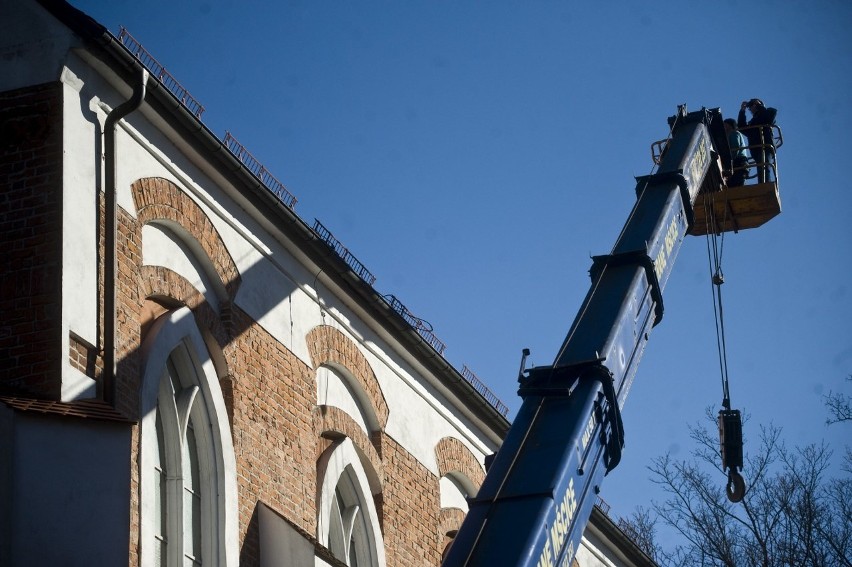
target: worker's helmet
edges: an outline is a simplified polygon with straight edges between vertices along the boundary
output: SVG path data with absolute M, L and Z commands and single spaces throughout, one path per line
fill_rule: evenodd
M 764 105 L 763 101 L 757 98 L 753 98 L 748 101 L 747 108 L 751 109 L 755 107 L 764 107 Z

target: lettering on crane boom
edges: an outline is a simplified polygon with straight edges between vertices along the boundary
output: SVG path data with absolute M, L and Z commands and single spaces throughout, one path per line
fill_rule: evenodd
M 688 168 L 693 185 L 698 183 L 706 167 L 708 160 L 708 155 L 706 137 L 702 136 L 700 141 L 692 157 L 691 163 Z
M 671 222 L 665 233 L 664 242 L 660 249 L 654 262 L 655 267 L 655 271 L 658 281 L 662 282 L 662 276 L 667 266 L 671 252 L 679 236 L 678 223 L 678 215 L 671 219 Z M 709 159 L 709 153 L 707 147 L 707 138 L 705 134 L 700 139 L 687 168 L 691 181 L 693 185 L 698 184 L 702 177 L 707 167 Z
M 595 414 L 591 414 L 581 437 L 581 453 L 585 452 L 587 446 L 592 437 L 596 423 Z
M 555 561 L 558 559 L 560 549 L 564 545 L 569 533 L 569 528 L 577 511 L 577 502 L 574 487 L 574 478 L 569 481 L 567 489 L 562 500 L 555 508 L 556 514 L 553 524 L 549 529 L 545 528 L 547 535 L 547 539 L 543 550 L 537 563 L 537 567 L 557 567 Z M 574 556 L 573 541 L 563 557 L 562 565 L 567 566 L 569 560 Z
M 655 260 L 655 274 L 660 282 L 662 279 L 662 275 L 666 267 L 672 250 L 679 236 L 677 217 L 673 217 L 669 226 L 666 231 L 663 244 L 662 244 Z

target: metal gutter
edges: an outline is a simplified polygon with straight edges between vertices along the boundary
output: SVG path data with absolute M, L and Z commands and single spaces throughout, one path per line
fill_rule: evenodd
M 103 396 L 105 401 L 111 405 L 115 406 L 116 376 L 115 352 L 116 346 L 116 256 L 117 228 L 116 145 L 115 132 L 118 121 L 140 108 L 144 101 L 149 74 L 147 70 L 143 68 L 140 73 L 139 81 L 134 88 L 132 97 L 117 107 L 106 117 L 104 128 L 105 194 L 104 198 L 105 208 L 104 282 L 103 347 L 104 370 L 103 377 Z

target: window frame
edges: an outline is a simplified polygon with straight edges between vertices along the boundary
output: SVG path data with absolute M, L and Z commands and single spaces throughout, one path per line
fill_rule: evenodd
M 142 346 L 144 366 L 140 395 L 139 476 L 140 482 L 139 522 L 140 564 L 145 567 L 157 565 L 154 541 L 158 521 L 155 500 L 157 476 L 154 467 L 158 450 L 156 418 L 160 414 L 165 436 L 170 436 L 172 441 L 166 441 L 165 452 L 169 477 L 178 477 L 166 481 L 167 511 L 166 531 L 167 551 L 163 565 L 183 565 L 183 475 L 180 469 L 187 426 L 192 420 L 198 454 L 202 503 L 200 520 L 202 557 L 205 565 L 237 566 L 239 560 L 237 502 L 236 463 L 226 408 L 215 369 L 203 338 L 189 309 L 182 307 L 161 316 L 152 326 Z M 175 394 L 173 379 L 180 388 Z
M 355 527 L 348 529 L 343 525 L 341 535 L 348 536 L 356 535 L 355 543 L 358 554 L 358 567 L 386 567 L 384 544 L 373 497 L 368 481 L 368 477 L 354 444 L 347 436 L 338 440 L 322 454 L 318 463 L 319 500 L 318 506 L 317 538 L 321 544 L 334 553 L 338 559 L 349 565 L 350 541 L 343 541 L 346 557 L 339 557 L 331 547 L 339 548 L 336 535 L 330 531 L 340 524 L 339 519 L 346 519 L 345 511 L 336 517 L 338 491 L 340 489 L 344 500 L 348 504 L 347 509 L 351 508 L 353 500 L 357 501 L 358 510 L 353 519 L 359 524 Z

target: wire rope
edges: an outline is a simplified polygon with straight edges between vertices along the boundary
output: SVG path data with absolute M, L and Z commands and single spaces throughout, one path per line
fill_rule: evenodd
M 724 274 L 722 268 L 722 258 L 724 250 L 724 224 L 718 232 L 715 211 L 709 195 L 705 195 L 704 203 L 707 226 L 707 233 L 706 237 L 709 269 L 711 274 L 711 294 L 713 303 L 717 348 L 722 386 L 723 399 L 722 404 L 726 410 L 730 410 L 730 398 L 729 377 L 727 361 L 727 349 L 724 320 L 724 314 L 721 287 L 724 282 Z M 725 216 L 727 216 L 727 207 L 725 207 Z
M 706 238 L 715 324 L 717 347 L 722 385 L 722 405 L 724 409 L 719 412 L 720 441 L 723 469 L 728 469 L 728 481 L 726 485 L 726 495 L 731 502 L 741 502 L 745 496 L 746 484 L 738 469 L 742 469 L 742 432 L 739 410 L 731 410 L 726 338 L 721 287 L 724 282 L 722 259 L 724 251 L 724 238 L 728 223 L 729 206 L 724 186 L 719 193 L 704 195 L 704 202 Z M 722 204 L 722 214 L 721 225 L 716 217 L 716 201 Z

